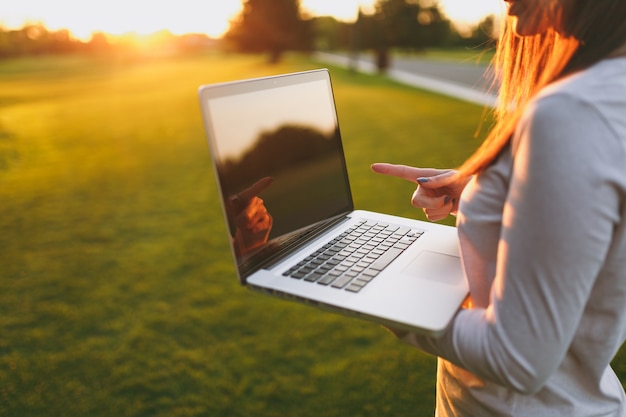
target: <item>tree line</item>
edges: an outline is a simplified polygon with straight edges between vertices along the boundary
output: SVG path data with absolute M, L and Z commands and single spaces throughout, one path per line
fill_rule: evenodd
M 285 52 L 291 51 L 336 50 L 351 51 L 368 50 L 385 51 L 392 49 L 415 51 L 433 47 L 466 46 L 476 46 L 492 40 L 495 29 L 495 20 L 493 16 L 488 17 L 469 32 L 462 35 L 440 10 L 436 0 L 376 0 L 374 13 L 366 14 L 359 11 L 357 20 L 352 23 L 341 22 L 331 17 L 311 17 L 303 13 L 299 0 L 242 0 L 243 10 L 231 23 L 230 28 L 222 39 L 214 40 L 205 35 L 195 34 L 176 36 L 166 31 L 159 32 L 140 42 L 132 35 L 113 39 L 103 33 L 94 33 L 87 42 L 73 38 L 68 30 L 49 31 L 43 24 L 28 24 L 18 30 L 8 30 L 0 27 L 0 58 L 28 55 L 80 53 L 99 53 L 105 51 L 132 50 L 149 47 L 180 51 L 194 50 L 217 46 L 238 52 L 267 53 L 269 61 L 278 61 Z
M 391 49 L 399 49 L 417 51 L 432 47 L 444 47 L 464 45 L 476 46 L 491 40 L 495 33 L 495 19 L 492 15 L 484 19 L 468 34 L 461 35 L 452 23 L 440 10 L 437 0 L 376 0 L 374 13 L 366 14 L 359 11 L 357 20 L 353 23 L 340 22 L 330 17 L 318 17 L 310 18 L 302 14 L 300 7 L 300 0 L 244 0 L 242 13 L 233 21 L 225 39 L 231 47 L 243 52 L 268 52 L 270 60 L 277 61 L 285 51 L 335 50 L 372 50 L 385 51 Z
M 216 41 L 203 34 L 190 34 L 178 36 L 165 30 L 145 36 L 130 33 L 112 38 L 103 32 L 96 32 L 92 34 L 89 40 L 85 41 L 74 38 L 68 30 L 64 29 L 50 32 L 43 24 L 26 24 L 21 29 L 7 30 L 0 27 L 0 59 L 24 56 L 33 56 L 55 54 L 71 54 L 78 53 L 93 54 L 113 52 L 125 52 L 134 53 L 144 50 L 154 53 L 158 51 L 162 53 L 180 52 L 204 49 L 214 46 Z

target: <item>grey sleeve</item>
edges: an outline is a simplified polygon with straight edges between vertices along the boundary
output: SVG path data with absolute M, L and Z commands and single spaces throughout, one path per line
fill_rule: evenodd
M 563 95 L 545 97 L 528 110 L 513 139 L 513 163 L 511 181 L 504 208 L 502 230 L 499 243 L 496 275 L 488 308 L 463 310 L 455 318 L 447 333 L 437 340 L 406 333 L 404 340 L 422 349 L 451 361 L 480 377 L 524 393 L 537 392 L 563 360 L 575 335 L 590 293 L 610 246 L 613 229 L 619 220 L 619 196 L 611 179 L 617 169 L 623 169 L 623 151 L 617 137 L 598 112 L 587 104 Z

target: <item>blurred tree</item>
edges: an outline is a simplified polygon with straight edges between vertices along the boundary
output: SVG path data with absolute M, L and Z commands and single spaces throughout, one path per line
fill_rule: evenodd
M 242 13 L 231 23 L 231 27 L 225 36 L 226 40 L 232 43 L 241 52 L 268 52 L 270 62 L 278 62 L 285 51 L 292 50 L 311 50 L 313 41 L 312 21 L 303 19 L 300 12 L 300 0 L 244 0 Z
M 87 45 L 87 50 L 91 52 L 101 52 L 105 51 L 110 48 L 110 46 L 105 34 L 106 33 L 100 32 L 93 32 L 91 38 Z
M 30 24 L 30 23 L 17 30 L 3 30 L 0 26 L 0 58 L 6 58 L 25 55 L 62 54 L 71 53 L 80 51 L 82 46 L 80 42 L 72 38 L 69 31 L 65 29 L 54 31 L 49 31 L 41 24 Z
M 332 155 L 337 145 L 336 135 L 338 135 L 338 131 L 324 132 L 310 126 L 293 124 L 285 124 L 274 129 L 261 132 L 251 147 L 241 155 L 225 160 L 219 169 L 223 172 L 230 174 L 223 176 L 229 180 L 223 181 L 221 185 L 227 195 L 233 194 L 257 181 L 262 177 L 278 175 L 282 171 L 307 163 L 316 158 L 325 155 Z
M 455 43 L 460 46 L 484 49 L 494 49 L 497 43 L 497 39 L 499 36 L 499 22 L 495 15 L 489 15 L 473 27 L 464 29 L 458 36 L 458 39 Z
M 378 0 L 376 4 L 376 15 L 380 22 L 383 38 L 382 40 L 386 46 L 391 46 L 407 48 L 415 42 L 415 38 L 419 28 L 419 22 L 417 18 L 421 8 L 418 3 L 409 3 L 405 0 Z
M 345 49 L 350 40 L 350 31 L 353 25 L 351 24 L 339 21 L 333 17 L 329 16 L 322 16 L 320 17 L 314 17 L 312 21 L 315 38 L 314 48 L 317 50 L 328 50 Z
M 436 0 L 377 0 L 376 5 L 376 16 L 380 23 L 381 42 L 384 46 L 407 49 L 422 49 L 428 47 L 448 45 L 455 32 L 449 20 L 448 21 L 440 11 Z
M 482 20 L 475 28 L 472 33 L 472 38 L 475 42 L 483 44 L 487 44 L 494 41 L 497 36 L 496 20 L 494 15 L 489 15 Z

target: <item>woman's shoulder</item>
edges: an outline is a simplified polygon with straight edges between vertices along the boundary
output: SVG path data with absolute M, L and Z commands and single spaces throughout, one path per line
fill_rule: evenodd
M 526 122 L 532 121 L 534 125 L 552 129 L 559 126 L 566 131 L 570 129 L 577 130 L 585 126 L 584 131 L 594 130 L 598 126 L 597 132 L 605 131 L 619 142 L 626 143 L 626 73 L 626 58 L 606 60 L 584 70 L 563 79 L 547 87 L 531 102 L 526 110 L 524 118 Z M 575 130 L 572 135 L 577 136 Z
M 531 141 L 537 149 L 572 147 L 583 156 L 588 157 L 594 154 L 603 154 L 611 159 L 619 158 L 622 167 L 626 156 L 626 82 L 626 59 L 613 62 L 604 61 L 595 66 L 566 78 L 545 89 L 526 107 L 512 143 L 515 151 L 523 141 Z
M 541 91 L 537 97 L 536 101 L 540 101 L 552 96 L 561 96 L 562 99 L 574 99 L 600 107 L 608 105 L 609 109 L 613 109 L 618 104 L 626 105 L 626 58 L 616 58 L 603 60 L 584 70 L 577 72 L 558 81 L 548 86 Z

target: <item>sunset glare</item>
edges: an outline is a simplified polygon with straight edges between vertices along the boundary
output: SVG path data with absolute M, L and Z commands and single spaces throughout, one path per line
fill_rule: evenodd
M 93 32 L 104 32 L 115 35 L 129 33 L 148 34 L 167 29 L 174 34 L 195 33 L 204 33 L 213 37 L 220 37 L 228 28 L 229 22 L 241 9 L 242 0 L 179 0 L 175 1 L 133 0 L 109 0 L 105 2 L 99 2 L 79 0 L 22 0 L 9 4 L 0 7 L 0 26 L 9 29 L 21 28 L 26 24 L 42 23 L 50 30 L 68 29 L 77 39 L 88 40 Z M 501 13 L 503 0 L 440 0 L 441 8 L 451 20 L 473 24 L 487 15 Z M 304 11 L 313 16 L 329 15 L 344 21 L 354 21 L 360 6 L 365 13 L 372 12 L 375 0 L 302 0 L 301 4 Z

